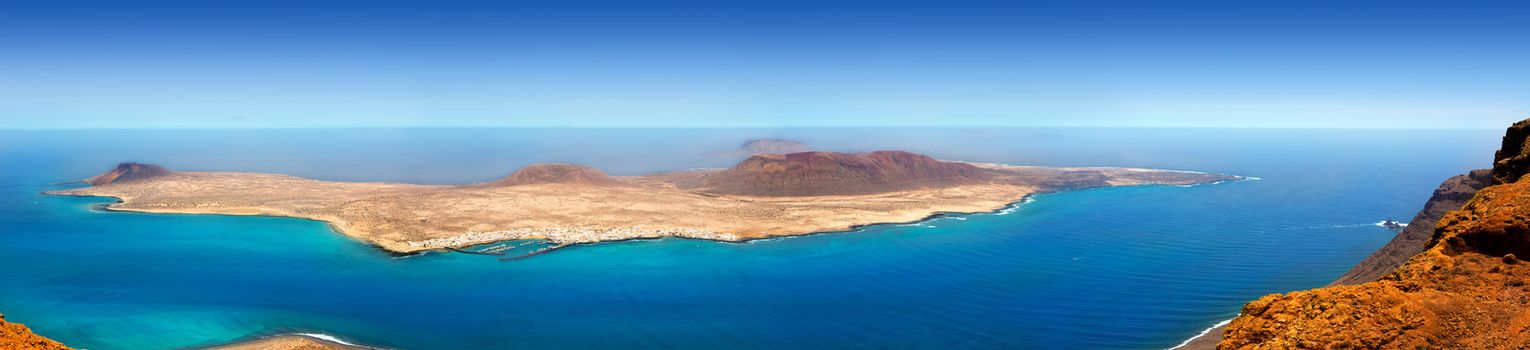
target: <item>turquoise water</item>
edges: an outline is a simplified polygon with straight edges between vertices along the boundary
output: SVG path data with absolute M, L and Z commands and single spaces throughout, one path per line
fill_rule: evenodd
M 1409 219 L 1444 177 L 1488 165 L 1499 131 L 1080 129 L 726 129 L 716 130 L 524 129 L 382 129 L 376 130 L 0 131 L 0 309 L 7 317 L 72 346 L 96 349 L 157 349 L 194 347 L 277 333 L 324 333 L 362 344 L 409 349 L 515 348 L 1167 348 L 1236 313 L 1242 303 L 1261 294 L 1322 286 L 1390 238 L 1393 233 L 1371 224 L 1386 218 Z M 947 159 L 1064 166 L 1139 166 L 1224 172 L 1263 179 L 1206 186 L 1111 188 L 1048 194 L 1001 214 L 947 216 L 917 225 L 881 225 L 850 232 L 734 244 L 672 239 L 581 246 L 507 263 L 488 256 L 436 253 L 399 259 L 331 232 L 322 223 L 288 218 L 112 213 L 92 209 L 110 200 L 39 195 L 61 181 L 83 178 L 126 160 L 161 163 L 175 169 L 279 172 L 332 180 L 462 183 L 493 179 L 529 162 L 576 161 L 623 174 L 732 164 L 739 158 L 720 154 L 748 137 L 796 138 L 830 150 L 909 149 Z

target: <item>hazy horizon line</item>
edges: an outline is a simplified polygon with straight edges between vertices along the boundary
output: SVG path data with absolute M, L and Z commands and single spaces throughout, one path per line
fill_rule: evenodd
M 1276 130 L 1286 129 L 1297 130 L 1453 130 L 1468 131 L 1473 130 L 1492 131 L 1504 128 L 1472 127 L 1416 127 L 1402 126 L 1392 127 L 1328 126 L 1163 126 L 1141 125 L 835 125 L 813 126 L 622 126 L 540 126 L 536 125 L 524 126 L 483 125 L 481 126 L 271 126 L 249 127 L 207 127 L 199 126 L 177 127 L 60 127 L 14 128 L 0 127 L 0 131 L 152 131 L 193 130 L 329 130 L 352 129 L 552 129 L 899 129 L 922 128 L 953 129 L 1150 129 L 1253 129 Z

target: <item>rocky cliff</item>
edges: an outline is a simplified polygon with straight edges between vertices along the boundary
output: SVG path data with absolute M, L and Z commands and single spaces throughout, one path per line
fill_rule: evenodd
M 864 194 L 922 188 L 937 187 L 985 181 L 993 176 L 990 172 L 970 164 L 938 161 L 930 157 L 903 151 L 878 151 L 858 154 L 829 152 L 809 152 L 755 155 L 729 169 L 709 176 L 701 181 L 703 190 L 710 193 L 768 196 L 841 195 Z
M 0 316 L 0 350 L 51 350 L 55 349 L 66 350 L 69 348 L 58 342 L 32 333 L 31 330 L 22 324 L 6 322 L 2 314 Z
M 128 162 L 124 162 L 119 164 L 111 170 L 82 181 L 92 185 L 99 186 L 118 183 L 137 181 L 163 176 L 171 174 L 170 171 L 157 165 Z
M 1509 127 L 1503 139 L 1500 150 L 1496 151 L 1493 172 L 1493 184 L 1503 184 L 1516 182 L 1525 174 L 1530 171 L 1530 153 L 1526 153 L 1530 146 L 1526 142 L 1530 142 L 1530 118 L 1516 123 Z
M 1421 210 L 1409 221 L 1408 225 L 1390 241 L 1330 284 L 1330 286 L 1359 284 L 1375 281 L 1406 263 L 1410 258 L 1426 249 L 1429 241 L 1433 236 L 1436 223 L 1449 211 L 1459 209 L 1481 189 L 1488 186 L 1492 182 L 1491 169 L 1480 169 L 1448 178 L 1437 188 Z M 1214 349 L 1223 339 L 1224 326 L 1213 328 L 1201 336 L 1190 340 L 1178 349 L 1189 350 Z
M 1436 223 L 1449 211 L 1459 209 L 1481 189 L 1488 186 L 1492 182 L 1491 169 L 1480 169 L 1446 179 L 1434 193 L 1424 206 L 1401 232 L 1386 244 L 1332 283 L 1332 285 L 1357 284 L 1374 281 L 1401 266 L 1411 257 L 1425 250 L 1426 245 L 1433 236 Z
M 1434 228 L 1424 250 L 1393 271 L 1372 282 L 1269 295 L 1247 304 L 1238 318 L 1229 323 L 1219 348 L 1232 349 L 1372 348 L 1377 349 L 1524 349 L 1530 342 L 1530 278 L 1530 266 L 1519 259 L 1530 255 L 1530 181 L 1519 181 L 1529 168 L 1530 119 L 1510 126 L 1492 169 L 1492 185 L 1481 190 L 1460 209 L 1446 213 Z

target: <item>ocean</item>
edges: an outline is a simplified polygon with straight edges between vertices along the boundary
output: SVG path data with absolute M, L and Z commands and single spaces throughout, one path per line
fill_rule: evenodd
M 1501 130 L 1168 129 L 1058 128 L 819 128 L 815 129 L 352 129 L 0 131 L 0 313 L 73 347 L 99 350 L 188 348 L 282 333 L 323 334 L 370 346 L 410 349 L 526 348 L 969 348 L 1166 349 L 1235 314 L 1243 303 L 1264 294 L 1324 286 L 1392 237 L 1393 232 L 1374 224 L 1384 219 L 1409 220 L 1444 178 L 1490 164 Z M 1131 166 L 1230 173 L 1259 179 L 1189 187 L 1159 186 L 1093 189 L 1041 195 L 1000 213 L 944 216 L 913 225 L 878 225 L 846 232 L 738 243 L 667 239 L 576 246 L 513 262 L 455 252 L 396 257 L 332 232 L 321 222 L 287 218 L 123 213 L 98 210 L 111 199 L 41 195 L 126 161 L 157 163 L 175 170 L 275 172 L 327 180 L 452 184 L 489 181 L 533 162 L 581 162 L 620 175 L 732 165 L 742 157 L 732 153 L 746 138 L 788 138 L 830 151 L 909 150 L 942 159 L 1047 166 Z

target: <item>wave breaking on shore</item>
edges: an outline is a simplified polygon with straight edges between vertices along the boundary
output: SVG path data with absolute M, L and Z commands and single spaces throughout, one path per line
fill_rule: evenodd
M 1166 350 L 1173 350 L 1182 348 L 1188 345 L 1195 340 L 1203 337 L 1209 334 L 1213 331 L 1230 323 L 1234 319 L 1227 319 L 1218 322 L 1207 328 L 1195 335 L 1172 347 Z

